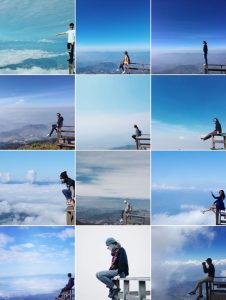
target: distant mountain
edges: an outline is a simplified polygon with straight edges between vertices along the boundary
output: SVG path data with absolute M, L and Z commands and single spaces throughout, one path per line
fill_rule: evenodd
M 34 295 L 22 296 L 18 296 L 4 297 L 0 297 L 0 300 L 52 300 L 50 299 L 54 300 L 57 295 L 57 293 L 51 293 L 47 294 Z
M 136 146 L 134 145 L 126 145 L 124 146 L 120 146 L 109 149 L 111 150 L 136 150 Z
M 203 74 L 203 70 L 199 67 L 201 66 L 193 65 L 180 65 L 173 67 L 164 69 L 162 68 L 155 68 L 153 65 L 152 72 L 154 74 Z
M 77 67 L 77 73 L 82 74 L 106 74 L 122 73 L 118 70 L 118 65 L 114 63 L 110 62 L 105 62 L 101 63 L 98 63 L 93 65 L 89 65 L 82 67 Z

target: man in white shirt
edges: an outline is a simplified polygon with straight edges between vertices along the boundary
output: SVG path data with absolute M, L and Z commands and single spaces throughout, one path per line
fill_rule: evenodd
M 59 33 L 58 32 L 57 36 L 64 35 L 66 35 L 67 33 L 68 37 L 68 41 L 67 45 L 69 56 L 69 63 L 73 63 L 74 59 L 74 52 L 75 38 L 75 34 L 74 23 L 70 23 L 69 26 L 69 30 L 65 32 Z

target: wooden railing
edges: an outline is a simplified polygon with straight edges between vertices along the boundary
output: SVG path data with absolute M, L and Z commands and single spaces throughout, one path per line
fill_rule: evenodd
M 215 277 L 213 282 L 209 283 L 206 283 L 206 300 L 225 300 L 226 298 L 226 277 Z
M 74 207 L 72 206 L 68 206 L 66 210 L 66 224 L 69 225 L 75 225 L 75 214 Z
M 75 298 L 75 292 L 74 288 L 69 291 L 66 291 L 62 293 L 62 300 L 74 300 Z
M 59 130 L 57 132 L 58 146 L 61 148 L 66 147 L 71 148 L 75 148 L 75 130 L 74 126 L 64 126 Z M 72 128 L 74 129 L 69 129 Z
M 142 134 L 141 136 L 137 136 L 135 140 L 136 144 L 136 149 L 139 150 L 145 150 L 150 149 L 150 134 Z
M 124 212 L 123 215 L 123 224 L 126 225 L 139 225 L 150 224 L 150 218 L 148 216 L 144 216 L 136 214 L 135 214 L 132 212 L 128 213 Z
M 222 134 L 213 135 L 212 138 L 212 148 L 210 149 L 215 150 L 226 150 L 226 133 L 220 133 Z M 217 143 L 218 144 L 223 144 L 223 148 L 216 148 Z M 220 140 L 216 138 L 220 138 L 220 137 L 224 138 Z
M 133 70 L 138 71 L 149 72 L 150 74 L 150 64 L 136 63 L 130 63 L 127 68 L 127 70 Z
M 121 290 L 117 296 L 113 300 L 123 299 L 124 300 L 145 300 L 150 299 L 150 289 L 147 288 L 147 282 L 150 282 L 150 277 L 129 277 L 125 278 L 120 278 L 118 285 L 121 289 Z M 131 290 L 131 283 L 134 282 L 137 286 L 136 290 L 134 291 Z
M 226 225 L 226 212 L 221 210 L 216 210 L 216 225 Z
M 220 72 L 222 74 L 226 74 L 226 65 L 220 64 L 206 64 L 202 65 L 204 66 L 204 73 L 207 74 L 210 72 L 215 72 L 219 73 Z

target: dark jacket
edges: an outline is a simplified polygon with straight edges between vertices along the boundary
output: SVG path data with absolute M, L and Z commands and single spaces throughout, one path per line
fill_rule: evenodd
M 203 50 L 204 54 L 207 54 L 208 52 L 208 46 L 205 44 L 204 43 Z
M 205 263 L 204 265 L 203 263 L 203 269 L 204 273 L 208 273 L 208 276 L 214 278 L 215 276 L 215 268 L 213 264 L 210 264 L 207 268 Z
M 218 122 L 216 122 L 215 126 L 215 130 L 219 132 L 220 133 L 222 133 L 222 128 L 220 123 Z
M 71 290 L 74 285 L 74 278 L 69 278 L 67 285 L 66 284 L 65 289 L 70 290 Z
M 64 119 L 62 116 L 60 116 L 57 121 L 57 126 L 58 128 L 62 128 L 63 127 L 63 123 Z
M 124 272 L 125 276 L 128 276 L 129 274 L 129 269 L 127 256 L 126 252 L 124 248 L 121 247 L 115 251 L 118 251 L 116 252 L 117 254 L 114 260 L 114 264 L 112 266 L 111 264 L 110 270 L 118 270 L 118 276 L 119 274 L 121 276 Z M 112 256 L 114 256 L 114 252 L 113 251 Z
M 68 188 L 70 189 L 72 186 L 75 190 L 75 180 L 72 179 L 68 177 L 69 178 L 65 178 L 65 182 Z
M 215 194 L 211 193 L 214 199 L 215 199 L 217 200 L 213 203 L 216 205 L 216 209 L 219 210 L 225 210 L 224 199 L 222 196 L 215 196 L 213 195 Z

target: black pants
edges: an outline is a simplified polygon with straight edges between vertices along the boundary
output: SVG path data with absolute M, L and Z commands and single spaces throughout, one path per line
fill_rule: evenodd
M 55 130 L 57 133 L 57 126 L 58 125 L 54 124 L 52 125 L 52 129 L 50 133 L 49 132 L 49 136 L 51 136 Z
M 217 135 L 219 133 L 215 130 L 212 132 L 211 132 L 204 137 L 203 139 L 204 141 L 211 138 L 213 135 Z
M 207 53 L 204 53 L 205 64 L 208 65 Z
M 72 63 L 73 63 L 74 59 L 74 44 L 68 43 L 67 46 L 68 51 L 69 55 L 69 62 Z

